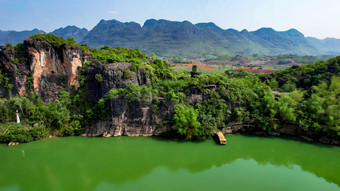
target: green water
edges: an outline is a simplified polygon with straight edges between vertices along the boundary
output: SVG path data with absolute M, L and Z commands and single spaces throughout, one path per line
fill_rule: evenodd
M 13 147 L 9 147 L 0 144 L 0 191 L 7 190 L 30 190 L 34 191 L 47 190 L 160 190 L 300 190 L 312 191 L 340 190 L 340 148 L 318 144 L 312 144 L 290 139 L 276 138 L 251 137 L 239 135 L 232 135 L 227 137 L 228 141 L 228 146 L 219 146 L 211 139 L 195 143 L 149 137 L 130 137 L 96 138 L 77 137 L 59 138 L 34 142 Z

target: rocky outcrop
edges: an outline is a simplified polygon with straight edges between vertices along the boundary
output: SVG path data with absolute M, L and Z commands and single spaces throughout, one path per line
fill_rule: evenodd
M 188 88 L 189 95 L 187 96 L 187 100 L 191 105 L 195 105 L 202 102 L 204 98 L 203 95 L 203 93 L 201 89 L 196 87 L 197 86 L 192 86 Z
M 293 136 L 297 136 L 301 134 L 301 130 L 300 129 L 302 128 L 297 127 L 299 126 L 293 123 L 286 123 L 282 125 L 282 127 L 277 130 L 277 132 L 283 134 Z
M 75 89 L 79 88 L 79 83 L 77 79 L 77 68 L 82 66 L 82 50 L 77 46 L 72 46 L 64 44 L 59 47 L 56 47 L 46 41 L 39 39 L 31 39 L 29 38 L 24 41 L 24 52 L 20 52 L 20 54 L 12 47 L 2 47 L 0 53 L 0 66 L 4 71 L 5 74 L 10 77 L 10 83 L 14 85 L 12 92 L 17 95 L 22 96 L 29 91 L 28 88 L 27 83 L 31 84 L 33 91 L 41 96 L 46 101 L 53 99 L 55 99 L 62 88 L 67 88 L 74 87 Z M 22 54 L 24 54 L 25 59 L 21 60 Z M 32 77 L 32 82 L 27 80 Z
M 15 146 L 19 145 L 19 142 L 10 142 L 9 141 L 8 146 Z
M 170 102 L 166 100 L 160 100 L 158 107 L 160 112 L 154 111 L 151 109 L 152 103 L 151 101 L 146 102 L 144 101 L 140 101 L 130 102 L 126 99 L 122 97 L 116 97 L 110 101 L 109 120 L 97 122 L 91 126 L 86 128 L 84 135 L 89 136 L 103 136 L 107 137 L 112 136 L 120 136 L 124 135 L 129 136 L 145 136 L 160 135 L 167 132 L 172 129 L 168 126 L 163 124 L 163 122 L 171 120 L 173 116 L 175 104 Z
M 93 101 L 103 97 L 108 91 L 114 88 L 124 88 L 132 83 L 139 85 L 143 85 L 150 84 L 150 81 L 146 74 L 143 70 L 139 69 L 136 71 L 131 71 L 132 63 L 112 63 L 106 64 L 98 62 L 94 62 L 86 70 L 89 95 L 90 95 L 90 100 Z M 102 81 L 98 81 L 97 75 L 102 77 Z
M 29 66 L 25 63 L 18 63 L 18 58 L 22 57 L 17 53 L 13 47 L 1 47 L 0 56 L 0 68 L 4 74 L 8 77 L 9 77 L 10 82 L 8 82 L 14 86 L 11 90 L 11 94 L 14 95 L 24 95 L 26 91 L 25 90 L 25 85 L 27 78 L 27 73 L 25 72 L 29 71 Z M 0 85 L 0 93 L 5 95 L 9 94 L 6 88 Z
M 36 93 L 42 96 L 44 100 L 56 98 L 59 92 L 62 88 L 67 88 L 73 86 L 76 90 L 79 86 L 79 83 L 77 79 L 77 68 L 82 66 L 82 53 L 81 49 L 77 46 L 72 46 L 64 44 L 59 47 L 54 47 L 50 44 L 40 39 L 27 39 L 23 42 L 27 48 L 28 54 L 28 60 L 33 79 L 33 88 Z

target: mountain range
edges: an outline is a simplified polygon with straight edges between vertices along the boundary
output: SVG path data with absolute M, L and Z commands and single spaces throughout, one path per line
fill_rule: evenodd
M 145 22 L 143 26 L 135 22 L 122 22 L 115 20 L 101 20 L 93 29 L 89 31 L 85 28 L 81 29 L 75 26 L 69 26 L 53 30 L 52 34 L 66 38 L 73 38 L 80 43 L 87 43 L 89 46 L 96 47 L 106 46 L 136 48 L 147 54 L 154 52 L 157 55 L 163 57 L 199 57 L 223 55 L 242 55 L 246 56 L 257 55 L 274 55 L 285 54 L 308 55 L 340 55 L 340 39 L 329 38 L 322 40 L 311 37 L 306 37 L 300 32 L 295 29 L 291 29 L 287 31 L 276 31 L 271 28 L 262 28 L 255 31 L 250 31 L 245 30 L 239 31 L 232 29 L 225 30 L 217 26 L 213 23 L 203 23 L 193 24 L 187 21 L 180 22 L 174 21 L 149 19 Z M 45 32 L 41 30 L 35 29 L 31 31 L 0 31 L 0 44 L 4 44 L 8 42 L 15 44 L 22 41 L 31 35 Z

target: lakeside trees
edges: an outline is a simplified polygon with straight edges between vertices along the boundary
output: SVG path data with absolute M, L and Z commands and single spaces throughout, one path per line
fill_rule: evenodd
M 164 98 L 176 105 L 173 117 L 168 123 L 172 125 L 174 133 L 180 137 L 188 140 L 197 139 L 203 139 L 211 135 L 213 130 L 223 127 L 230 122 L 239 122 L 250 119 L 256 119 L 256 124 L 259 129 L 270 130 L 277 127 L 286 122 L 292 122 L 298 124 L 304 130 L 312 128 L 332 136 L 340 136 L 340 66 L 340 57 L 333 58 L 328 61 L 302 66 L 297 66 L 268 75 L 251 74 L 243 71 L 235 73 L 205 75 L 190 77 L 180 72 L 174 71 L 168 63 L 158 59 L 152 59 L 137 50 L 122 48 L 103 47 L 99 50 L 82 45 L 75 45 L 92 54 L 94 61 L 105 63 L 118 62 L 128 62 L 132 64 L 131 68 L 122 71 L 124 79 L 130 79 L 133 71 L 144 70 L 151 84 L 142 86 L 132 83 L 125 88 L 113 89 L 102 98 L 93 103 L 88 101 L 85 83 L 87 79 L 85 69 L 93 63 L 89 62 L 84 63 L 82 67 L 78 69 L 81 88 L 77 91 L 63 89 L 57 99 L 48 103 L 43 102 L 39 95 L 32 93 L 23 97 L 1 98 L 0 103 L 0 123 L 2 123 L 0 130 L 0 142 L 6 142 L 10 140 L 25 142 L 38 139 L 51 133 L 60 136 L 77 135 L 81 133 L 83 127 L 106 118 L 108 102 L 116 96 L 124 97 L 130 101 L 147 101 L 152 100 L 154 112 L 157 112 L 158 97 Z M 7 125 L 15 119 L 15 110 L 19 110 L 24 119 L 19 132 Z M 191 89 L 197 89 L 197 93 L 203 98 L 197 103 L 190 103 Z M 10 85 L 9 80 L 4 73 L 0 73 L 0 84 L 5 87 Z M 46 38 L 57 45 L 65 41 L 46 36 L 41 39 L 50 42 Z M 96 74 L 95 79 L 98 84 L 102 83 L 104 79 L 101 74 Z M 41 135 L 26 139 L 27 134 L 37 134 L 39 131 Z M 273 95 L 273 90 L 285 91 L 277 95 Z

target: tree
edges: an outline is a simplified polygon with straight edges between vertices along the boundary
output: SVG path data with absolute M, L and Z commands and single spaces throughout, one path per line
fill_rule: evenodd
M 123 79 L 127 80 L 132 78 L 132 74 L 131 70 L 127 69 L 126 68 L 123 72 Z
M 271 91 L 270 89 L 262 92 L 258 92 L 259 99 L 254 103 L 253 110 L 253 116 L 257 118 L 256 125 L 262 129 L 265 130 L 270 130 L 273 126 L 275 129 L 275 125 L 272 119 L 274 118 L 277 112 L 277 103 L 274 96 Z
M 172 128 L 174 129 L 176 133 L 183 137 L 187 140 L 198 139 L 202 138 L 202 130 L 201 125 L 198 121 L 197 119 L 198 117 L 198 113 L 192 106 L 184 104 L 178 104 L 175 109 L 175 114 L 173 118 L 173 122 L 174 124 Z
M 156 59 L 157 58 L 156 54 L 152 52 L 149 57 L 152 59 Z
M 197 72 L 197 65 L 193 65 L 192 68 L 192 72 Z

